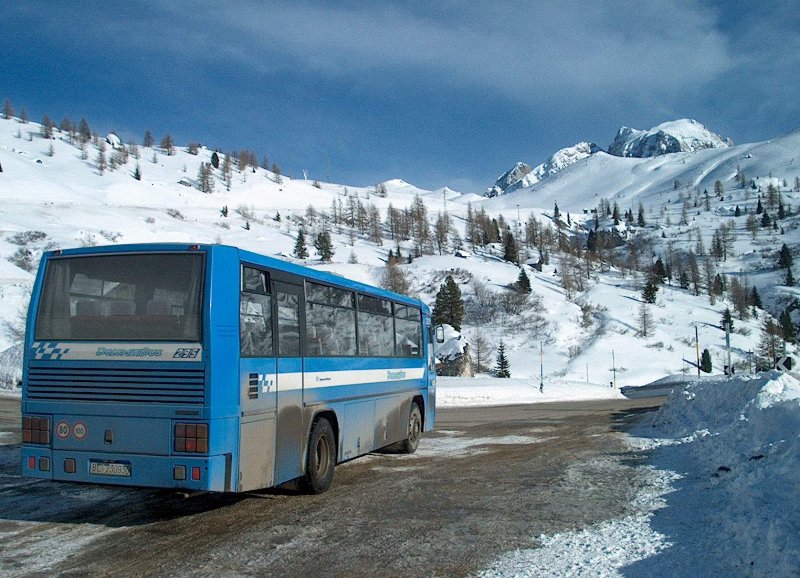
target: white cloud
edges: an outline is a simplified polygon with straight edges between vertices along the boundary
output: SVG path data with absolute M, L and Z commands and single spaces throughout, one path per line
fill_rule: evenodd
M 715 16 L 694 3 L 665 1 L 657 4 L 637 2 L 608 2 L 582 5 L 551 1 L 520 4 L 514 7 L 501 3 L 488 8 L 482 3 L 448 4 L 449 10 L 425 11 L 380 4 L 333 5 L 285 4 L 265 8 L 259 3 L 217 15 L 225 34 L 218 37 L 221 51 L 261 71 L 290 63 L 294 69 L 339 79 L 399 83 L 411 78 L 434 86 L 440 82 L 532 103 L 573 94 L 614 98 L 618 93 L 675 94 L 687 87 L 711 80 L 734 65 L 724 36 L 715 30 Z

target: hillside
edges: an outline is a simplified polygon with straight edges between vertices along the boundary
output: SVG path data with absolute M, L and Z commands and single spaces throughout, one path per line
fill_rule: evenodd
M 595 261 L 565 289 L 564 272 L 577 258 L 554 251 L 541 272 L 525 265 L 534 293 L 517 303 L 508 287 L 516 281 L 520 268 L 503 260 L 500 242 L 471 248 L 467 242 L 467 202 L 505 220 L 513 230 L 531 215 L 542 230 L 552 225 L 553 203 L 571 215 L 570 226 L 560 225 L 565 239 L 582 244 L 593 225 L 590 212 L 604 196 L 625 210 L 644 204 L 648 226 L 618 226 L 627 238 L 643 243 L 656 255 L 666 256 L 668 242 L 678 249 L 695 247 L 698 229 L 709 247 L 714 230 L 731 216 L 734 204 L 754 210 L 758 190 L 773 182 L 796 214 L 799 195 L 791 190 L 795 176 L 794 154 L 800 147 L 800 131 L 763 143 L 638 159 L 596 153 L 569 166 L 535 186 L 490 200 L 445 189 L 426 191 L 398 179 L 377 186 L 357 187 L 280 177 L 263 168 L 232 169 L 229 191 L 219 169 L 213 172 L 214 193 L 199 191 L 199 167 L 211 161 L 212 150 L 201 147 L 196 155 L 179 146 L 171 156 L 159 148 L 139 147 L 139 160 L 131 154 L 126 164 L 98 170 L 99 147 L 88 142 L 85 154 L 57 129 L 52 140 L 40 137 L 40 125 L 11 119 L 0 121 L 0 198 L 5 209 L 0 217 L 0 320 L 13 326 L 26 303 L 39 254 L 48 248 L 99 244 L 166 241 L 228 244 L 291 260 L 298 229 L 305 228 L 312 257 L 302 262 L 373 284 L 380 283 L 389 250 L 401 249 L 404 259 L 420 245 L 414 240 L 392 240 L 387 220 L 388 208 L 407 209 L 419 198 L 425 205 L 431 225 L 445 208 L 450 217 L 449 233 L 441 250 L 431 242 L 413 262 L 400 265 L 412 283 L 412 291 L 432 305 L 439 286 L 448 272 L 455 277 L 468 304 L 463 333 L 474 345 L 480 331 L 486 342 L 483 363 L 492 367 L 498 342 L 505 341 L 513 378 L 525 379 L 537 387 L 541 370 L 547 383 L 584 383 L 605 389 L 616 376 L 616 385 L 639 385 L 673 373 L 696 371 L 683 360 L 695 360 L 694 332 L 697 326 L 701 347 L 710 349 L 715 374 L 725 364 L 724 335 L 720 328 L 720 314 L 732 302 L 678 287 L 677 278 L 658 292 L 656 303 L 647 308 L 655 324 L 646 337 L 639 330 L 644 273 L 627 271 L 624 247 L 604 266 Z M 797 216 L 781 221 L 784 232 L 766 229 L 754 238 L 746 231 L 745 217 L 735 219 L 735 241 L 726 261 L 715 264 L 721 273 L 745 273 L 750 286 L 756 286 L 776 315 L 798 296 L 795 288 L 778 287 L 783 273 L 775 269 L 775 253 L 785 241 L 797 253 Z M 761 318 L 736 319 L 731 355 L 739 370 L 746 370 L 759 341 Z M 375 208 L 383 224 L 378 236 L 343 222 L 342 210 L 360 207 L 366 213 Z M 696 188 L 712 191 L 717 178 L 725 184 L 724 201 L 713 197 L 709 211 L 691 206 L 688 224 L 680 224 L 684 203 L 697 200 Z M 311 238 L 325 227 L 331 231 L 335 253 L 331 264 L 314 257 Z M 18 372 L 18 355 L 0 356 L 0 372 Z M 734 187 L 737 166 L 754 180 L 756 189 Z M 541 258 L 535 245 L 522 248 L 523 257 L 533 264 Z M 15 344 L 9 332 L 0 335 L 0 352 Z M 452 255 L 459 243 L 469 250 L 467 259 Z M 106 159 L 115 152 L 106 144 Z M 133 178 L 138 163 L 141 180 Z M 604 218 L 603 229 L 614 228 Z

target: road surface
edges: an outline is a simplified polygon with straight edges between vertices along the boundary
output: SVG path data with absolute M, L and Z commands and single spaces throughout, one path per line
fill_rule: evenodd
M 536 536 L 575 529 L 631 513 L 630 502 L 640 485 L 642 456 L 628 451 L 621 432 L 664 399 L 618 400 L 439 410 L 436 431 L 425 436 L 416 455 L 406 456 L 375 453 L 337 467 L 332 489 L 319 496 L 306 496 L 285 488 L 241 495 L 207 494 L 185 498 L 168 491 L 32 481 L 19 476 L 19 401 L 0 399 L 0 576 L 231 576 L 254 575 L 297 576 L 396 576 L 432 575 L 463 576 L 479 572 L 505 551 L 534 547 Z

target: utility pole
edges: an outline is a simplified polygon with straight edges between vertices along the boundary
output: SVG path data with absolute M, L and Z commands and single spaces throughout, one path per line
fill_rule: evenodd
M 544 342 L 540 341 L 540 383 L 539 390 L 540 388 L 540 393 L 543 393 L 543 343 Z
M 728 378 L 730 379 L 733 373 L 733 369 L 731 364 L 730 341 L 730 325 L 727 321 L 724 322 L 725 336 L 727 356 L 727 360 L 726 373 Z
M 612 384 L 612 388 L 616 388 L 616 376 L 615 357 L 615 353 L 613 349 L 612 350 L 612 373 L 613 377 Z
M 695 324 L 695 333 L 696 341 L 695 339 L 696 347 L 697 374 L 700 378 L 700 358 L 699 339 L 698 328 Z

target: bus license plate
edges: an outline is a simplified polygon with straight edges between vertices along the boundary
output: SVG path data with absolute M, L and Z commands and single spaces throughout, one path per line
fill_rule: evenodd
M 129 463 L 111 462 L 101 462 L 91 461 L 89 471 L 90 474 L 111 476 L 124 477 L 131 477 L 131 466 Z

